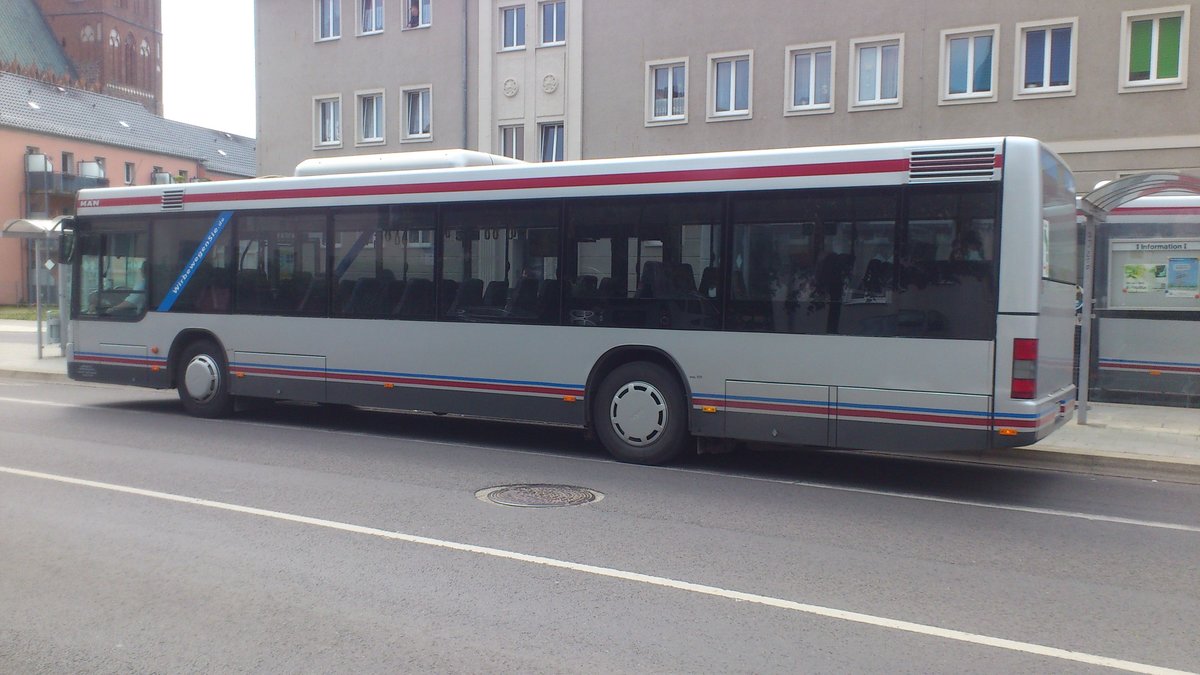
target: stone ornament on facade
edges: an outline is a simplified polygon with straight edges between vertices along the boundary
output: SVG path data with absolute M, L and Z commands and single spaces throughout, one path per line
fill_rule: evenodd
M 542 81 L 542 89 L 547 94 L 552 94 L 556 92 L 559 86 L 559 82 L 556 76 L 551 74 L 544 77 Z
M 520 87 L 516 80 L 512 78 L 509 78 L 504 81 L 502 89 L 503 94 L 507 97 L 510 98 L 514 97 L 519 91 Z

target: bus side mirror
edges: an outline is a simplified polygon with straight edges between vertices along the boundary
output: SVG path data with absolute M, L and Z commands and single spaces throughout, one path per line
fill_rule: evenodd
M 59 260 L 61 264 L 72 264 L 75 260 L 77 239 L 75 229 L 66 227 L 65 222 L 59 240 Z

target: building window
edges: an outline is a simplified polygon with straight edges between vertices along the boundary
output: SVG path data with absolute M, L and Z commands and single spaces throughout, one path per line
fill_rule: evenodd
M 1017 38 L 1016 97 L 1047 95 L 1061 95 L 1074 93 L 1075 85 L 1077 19 L 1064 19 L 1051 22 L 1024 23 L 1017 25 Z
M 74 155 L 70 152 L 63 152 L 61 156 L 61 173 L 70 175 L 74 173 Z
M 509 125 L 500 127 L 500 155 L 523 161 L 524 155 L 524 125 Z
M 340 16 L 341 0 L 316 0 L 316 28 L 317 40 L 327 40 L 340 38 Z
M 136 175 L 136 165 L 131 162 L 125 162 L 125 185 L 132 185 L 135 183 Z
M 564 126 L 562 122 L 540 125 L 541 147 L 541 162 L 547 162 L 564 161 Z
M 1123 13 L 1122 56 L 1122 90 L 1134 90 L 1145 87 L 1164 88 L 1184 88 L 1186 84 L 1188 29 L 1190 8 L 1185 6 L 1155 10 Z
M 750 116 L 751 108 L 751 64 L 752 54 L 747 53 L 710 55 L 709 66 L 709 81 L 711 85 L 711 103 L 709 111 L 710 119 L 725 117 L 746 118 Z
M 424 141 L 431 140 L 431 88 L 427 85 L 421 87 L 401 90 L 405 106 L 404 118 L 404 139 L 411 141 Z
M 851 109 L 861 108 L 900 107 L 902 98 L 902 72 L 903 36 L 884 36 L 851 41 Z
M 685 59 L 649 63 L 647 76 L 649 113 L 647 117 L 647 123 L 673 123 L 686 122 L 687 110 L 686 88 L 687 63 Z
M 990 26 L 963 30 L 942 31 L 941 99 L 943 103 L 995 101 L 997 97 L 994 84 L 996 77 L 996 60 L 994 56 L 994 48 L 999 26 Z
M 406 28 L 421 28 L 431 26 L 431 0 L 407 0 L 407 7 L 408 17 L 406 23 Z
M 826 43 L 817 45 L 805 45 L 789 48 L 787 61 L 788 85 L 786 113 L 832 112 L 834 43 Z
M 315 99 L 315 131 L 314 135 L 316 147 L 341 147 L 341 97 L 321 97 Z
M 357 96 L 358 104 L 358 144 L 377 144 L 385 142 L 384 92 L 379 91 L 362 93 Z
M 360 22 L 360 34 L 370 34 L 382 32 L 384 29 L 384 0 L 358 0 L 359 4 Z
M 566 5 L 565 0 L 551 1 L 540 4 L 542 23 L 542 45 L 554 45 L 566 43 Z
M 520 6 L 501 8 L 502 36 L 502 43 L 503 49 L 517 49 L 524 48 L 526 44 L 525 37 L 525 6 Z

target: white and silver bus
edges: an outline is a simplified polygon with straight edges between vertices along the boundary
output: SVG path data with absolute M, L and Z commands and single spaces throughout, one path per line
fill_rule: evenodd
M 1012 137 L 528 164 L 466 151 L 313 161 L 302 164 L 294 177 L 81 191 L 76 209 L 69 375 L 78 380 L 177 389 L 187 411 L 209 418 L 229 414 L 243 398 L 297 400 L 576 426 L 590 429 L 613 455 L 625 461 L 661 464 L 689 449 L 712 452 L 744 441 L 899 452 L 1014 447 L 1042 439 L 1074 414 L 1072 374 L 1075 288 L 1080 274 L 1073 177 L 1062 161 L 1036 140 Z

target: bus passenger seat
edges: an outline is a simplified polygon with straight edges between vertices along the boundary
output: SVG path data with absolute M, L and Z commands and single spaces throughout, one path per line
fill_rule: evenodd
M 483 295 L 482 304 L 493 307 L 503 307 L 506 302 L 508 294 L 508 289 L 507 282 L 498 280 L 489 282 Z
M 522 278 L 518 283 L 508 304 L 507 309 L 510 311 L 529 313 L 533 312 L 537 306 L 538 288 L 538 280 L 530 278 Z
M 433 283 L 430 279 L 420 278 L 411 278 L 406 284 L 399 304 L 394 308 L 393 313 L 398 316 L 408 318 L 432 318 L 434 313 L 433 298 Z
M 708 266 L 702 272 L 701 279 L 698 291 L 703 297 L 713 298 L 717 297 L 717 291 L 719 278 L 717 267 Z

